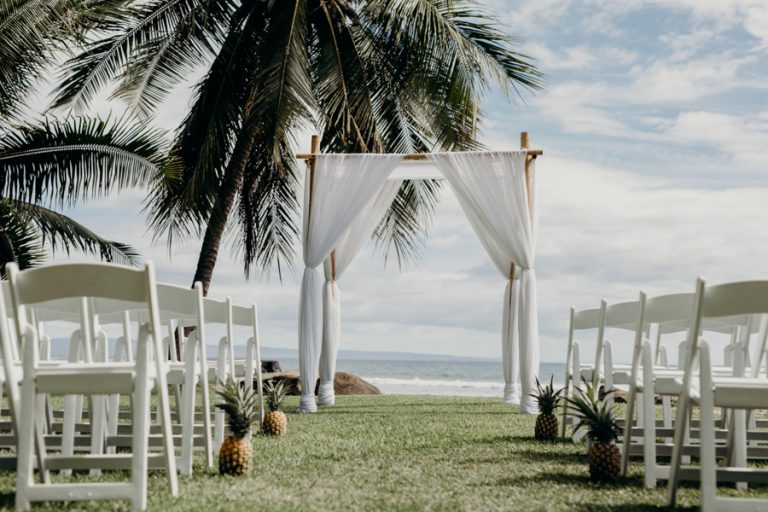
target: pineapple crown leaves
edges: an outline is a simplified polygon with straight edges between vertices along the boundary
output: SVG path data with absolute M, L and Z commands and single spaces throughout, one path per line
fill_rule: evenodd
M 531 394 L 537 401 L 539 412 L 542 414 L 552 414 L 553 412 L 558 406 L 561 400 L 561 394 L 564 390 L 564 388 L 554 391 L 553 376 L 551 376 L 550 382 L 547 386 L 542 387 L 537 377 L 536 379 L 537 391 Z
M 280 411 L 284 399 L 291 390 L 292 386 L 286 384 L 284 380 L 275 381 L 270 381 L 265 384 L 265 396 L 268 407 L 270 411 Z
M 583 428 L 587 429 L 587 435 L 592 442 L 610 443 L 618 439 L 623 431 L 617 420 L 615 413 L 615 408 L 602 399 L 597 388 L 582 378 L 583 387 L 577 390 L 576 395 L 567 399 L 569 409 L 579 420 L 573 432 L 578 431 Z M 615 390 L 605 392 L 606 396 Z
M 252 424 L 259 419 L 259 414 L 258 409 L 256 406 L 258 397 L 250 386 L 241 386 L 230 377 L 226 382 L 219 381 L 217 386 L 216 393 L 221 401 L 215 406 L 226 414 L 228 426 L 230 431 L 234 437 L 241 438 L 245 437 L 249 432 Z

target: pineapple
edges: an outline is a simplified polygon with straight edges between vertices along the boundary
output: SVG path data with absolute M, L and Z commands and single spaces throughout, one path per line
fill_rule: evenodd
M 241 386 L 230 377 L 226 383 L 220 381 L 216 392 L 221 401 L 215 406 L 225 412 L 230 434 L 222 443 L 219 453 L 219 473 L 223 474 L 237 476 L 249 474 L 252 461 L 251 426 L 257 420 L 259 412 L 256 406 L 258 397 L 249 386 Z
M 583 428 L 587 428 L 587 436 L 590 442 L 588 456 L 590 479 L 595 482 L 617 482 L 620 476 L 621 466 L 621 458 L 619 450 L 615 442 L 622 434 L 622 429 L 618 424 L 613 406 L 609 406 L 604 400 L 600 400 L 597 390 L 591 384 L 584 381 L 584 389 L 579 389 L 577 395 L 568 399 L 569 405 L 575 416 L 579 418 L 575 431 Z M 609 390 L 606 395 L 610 394 L 614 390 Z
M 285 386 L 283 381 L 278 381 L 276 385 L 274 382 L 270 381 L 265 386 L 266 401 L 269 410 L 265 415 L 263 423 L 263 432 L 268 435 L 283 436 L 287 433 L 287 418 L 285 414 L 281 409 L 282 403 L 289 390 Z
M 556 417 L 553 413 L 560 403 L 561 400 L 560 395 L 564 389 L 556 391 L 554 389 L 552 377 L 548 386 L 542 387 L 536 378 L 537 392 L 532 394 L 538 403 L 539 414 L 536 421 L 534 434 L 536 440 L 556 440 L 558 431 L 558 422 Z

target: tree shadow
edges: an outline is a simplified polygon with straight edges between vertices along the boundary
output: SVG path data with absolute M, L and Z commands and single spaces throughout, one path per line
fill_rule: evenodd
M 685 507 L 679 507 L 671 508 L 664 505 L 640 504 L 629 504 L 607 505 L 603 504 L 599 505 L 595 504 L 583 504 L 574 506 L 573 510 L 581 512 L 603 512 L 607 510 L 619 512 L 641 512 L 664 511 L 669 511 L 673 510 L 681 512 L 690 511 L 696 511 L 700 508 L 695 506 Z
M 12 509 L 15 505 L 15 492 L 2 492 L 0 495 L 0 509 Z
M 532 475 L 522 475 L 511 477 L 505 477 L 497 480 L 493 485 L 504 487 L 516 486 L 529 484 L 552 483 L 567 485 L 571 486 L 575 484 L 582 485 L 588 485 L 591 483 L 587 475 L 581 475 L 569 473 L 549 471 L 545 473 L 539 473 Z M 624 485 L 622 481 L 616 484 L 607 484 L 607 486 L 619 488 Z
M 561 453 L 543 452 L 531 450 L 514 451 L 514 455 L 523 458 L 528 461 L 535 462 L 547 462 L 567 464 L 586 464 L 587 456 L 582 453 Z

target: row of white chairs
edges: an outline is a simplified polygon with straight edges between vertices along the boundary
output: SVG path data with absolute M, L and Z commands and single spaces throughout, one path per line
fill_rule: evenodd
M 679 480 L 700 480 L 703 510 L 754 510 L 768 508 L 768 501 L 727 498 L 716 495 L 717 482 L 734 482 L 742 488 L 751 482 L 768 483 L 768 473 L 749 466 L 749 461 L 768 459 L 766 423 L 747 411 L 768 408 L 768 380 L 764 370 L 768 333 L 768 281 L 755 281 L 709 286 L 698 279 L 694 293 L 682 293 L 649 298 L 641 291 L 637 301 L 608 305 L 604 300 L 598 309 L 571 312 L 566 369 L 566 394 L 572 393 L 581 377 L 609 388 L 624 386 L 628 392 L 622 444 L 622 471 L 626 473 L 630 455 L 643 456 L 645 487 L 655 487 L 658 479 L 667 480 L 670 505 L 674 503 Z M 613 360 L 613 347 L 606 334 L 611 327 L 633 332 L 630 365 L 617 365 Z M 581 364 L 578 332 L 586 329 L 597 330 L 594 364 Z M 723 365 L 713 366 L 705 333 L 731 337 L 723 352 Z M 688 333 L 678 348 L 678 368 L 670 368 L 662 338 L 673 333 Z M 656 420 L 656 395 L 662 395 L 662 419 Z M 564 407 L 563 418 L 563 437 L 572 421 Z M 701 412 L 698 420 L 692 419 L 692 408 L 696 404 Z M 658 463 L 659 456 L 672 457 L 669 466 Z M 670 407 L 673 396 L 678 400 L 674 418 Z M 689 466 L 691 456 L 699 457 L 699 466 Z M 725 467 L 717 467 L 717 458 L 725 461 Z M 651 342 L 652 325 L 655 330 L 655 342 Z M 722 410 L 720 417 L 715 417 L 716 408 Z
M 213 466 L 213 454 L 225 437 L 224 416 L 217 410 L 213 422 L 208 382 L 232 377 L 256 385 L 261 399 L 261 367 L 256 306 L 246 307 L 203 297 L 200 283 L 191 289 L 156 283 L 152 263 L 141 269 L 105 264 L 61 264 L 21 271 L 13 264 L 7 266 L 8 281 L 0 295 L 0 310 L 10 321 L 0 321 L 0 339 L 3 363 L 3 389 L 7 394 L 11 419 L 9 439 L 17 441 L 15 453 L 7 467 L 17 466 L 16 509 L 25 511 L 33 501 L 64 501 L 106 499 L 130 499 L 134 511 L 146 509 L 148 471 L 158 469 L 167 473 L 169 493 L 178 495 L 177 470 L 186 475 L 192 474 L 193 450 L 204 450 L 207 467 Z M 74 470 L 88 470 L 96 477 L 104 470 L 131 470 L 129 483 L 50 483 L 52 469 L 67 474 Z M 51 340 L 45 327 L 52 322 L 74 324 L 66 361 L 51 359 Z M 226 333 L 219 341 L 216 361 L 208 362 L 206 332 L 210 324 L 225 325 Z M 253 329 L 246 343 L 246 360 L 237 361 L 234 356 L 234 330 L 238 325 Z M 105 330 L 110 324 L 123 331 L 111 348 Z M 63 411 L 55 411 L 52 396 L 64 395 Z M 172 413 L 169 389 L 175 394 L 176 406 Z M 121 397 L 127 397 L 128 410 L 121 410 Z M 88 422 L 84 422 L 83 402 L 87 403 Z M 130 447 L 130 454 L 117 449 Z M 152 406 L 152 392 L 157 398 Z

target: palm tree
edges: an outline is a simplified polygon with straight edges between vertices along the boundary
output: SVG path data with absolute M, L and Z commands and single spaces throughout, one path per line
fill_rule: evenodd
M 108 261 L 135 263 L 139 256 L 130 246 L 104 238 L 54 209 L 58 206 L 70 206 L 79 201 L 108 194 L 120 188 L 147 185 L 162 177 L 159 168 L 163 161 L 162 136 L 155 130 L 138 127 L 127 117 L 113 121 L 79 118 L 58 121 L 46 118 L 35 124 L 20 122 L 25 115 L 25 102 L 49 64 L 74 41 L 78 41 L 92 28 L 109 26 L 119 11 L 120 2 L 113 0 L 38 2 L 22 0 L 0 0 L 0 112 L 0 274 L 4 273 L 5 264 L 14 261 L 24 268 L 40 263 L 45 257 L 45 246 L 68 253 L 74 249 L 94 254 Z
M 305 126 L 321 128 L 323 151 L 400 152 L 476 148 L 476 124 L 481 115 L 478 105 L 486 86 L 493 80 L 513 98 L 524 89 L 539 89 L 542 77 L 527 57 L 514 51 L 515 40 L 502 33 L 488 16 L 478 10 L 470 0 L 283 0 L 157 0 L 142 4 L 124 23 L 125 28 L 91 44 L 86 52 L 70 61 L 55 104 L 84 109 L 103 86 L 117 80 L 116 96 L 128 100 L 142 115 L 154 111 L 170 89 L 204 62 L 209 69 L 196 88 L 192 107 L 176 133 L 174 151 L 184 164 L 181 176 L 156 193 L 150 206 L 151 224 L 158 234 L 169 238 L 204 235 L 194 280 L 201 280 L 207 290 L 221 245 L 229 228 L 239 231 L 234 244 L 241 252 L 245 271 L 291 262 L 297 229 L 294 214 L 297 209 L 297 171 L 292 138 Z M 437 198 L 438 182 L 404 182 L 397 199 L 375 234 L 387 253 L 393 248 L 400 262 L 417 252 Z

